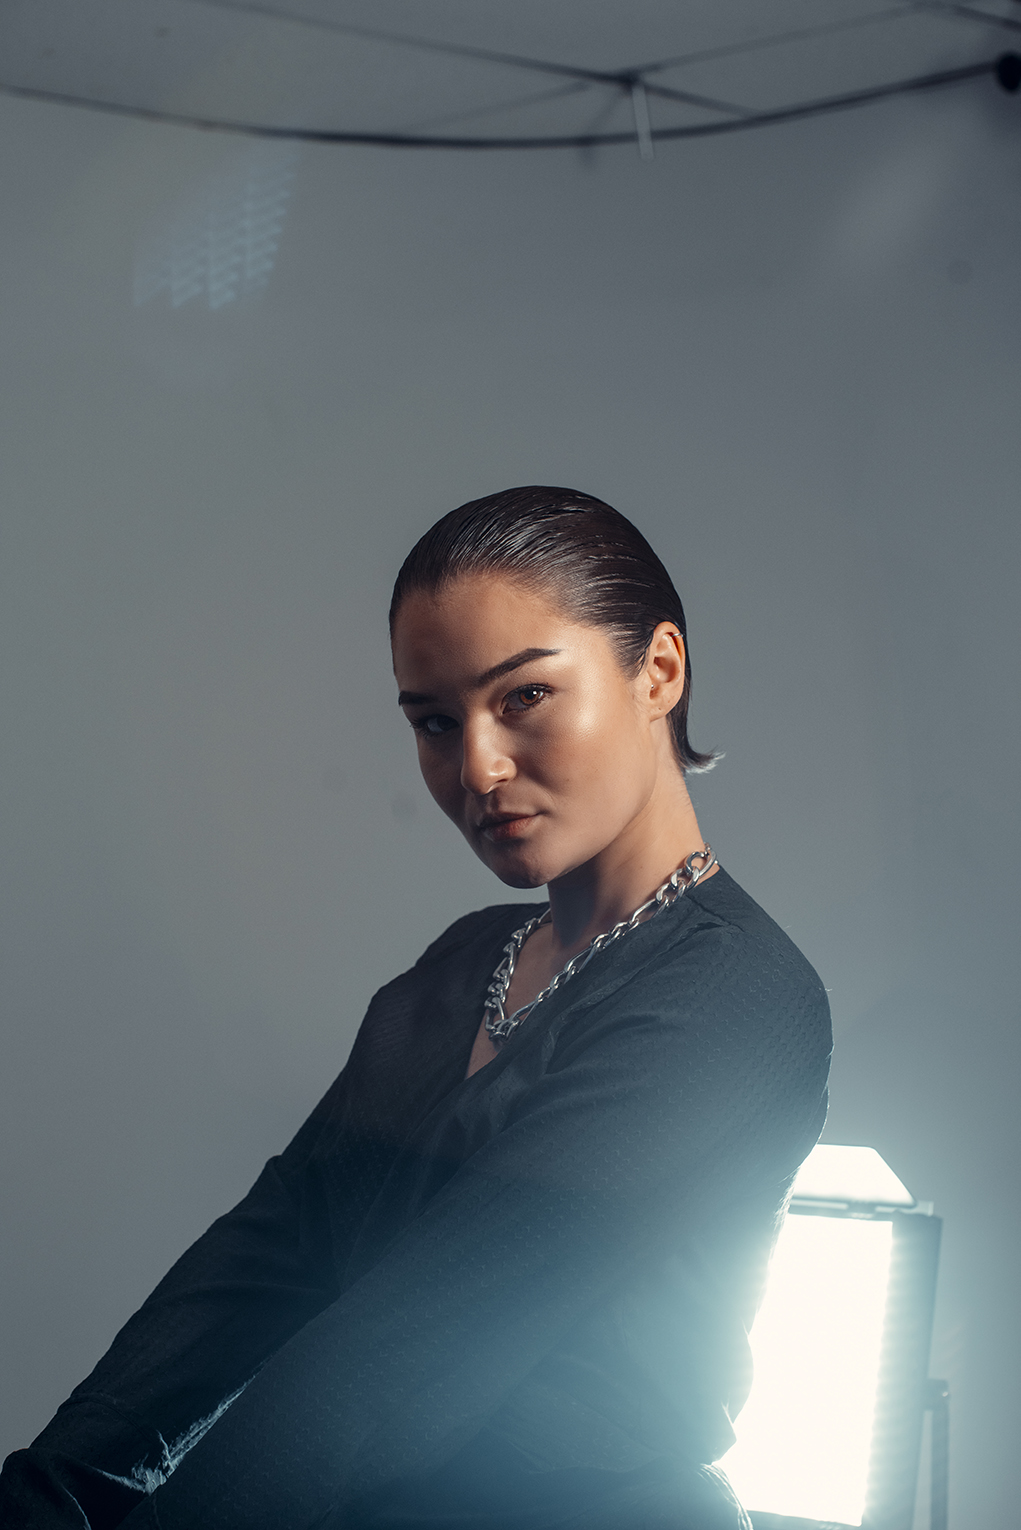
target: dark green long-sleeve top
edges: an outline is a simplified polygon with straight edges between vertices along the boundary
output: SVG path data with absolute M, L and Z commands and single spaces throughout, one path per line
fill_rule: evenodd
M 533 1513 L 536 1484 L 563 1505 L 563 1485 L 632 1480 L 668 1461 L 681 1473 L 724 1454 L 749 1383 L 747 1336 L 768 1255 L 793 1177 L 824 1124 L 830 1033 L 827 999 L 816 973 L 783 933 L 723 870 L 603 951 L 533 1013 L 485 1068 L 464 1079 L 488 983 L 508 935 L 534 911 L 515 903 L 461 918 L 413 966 L 374 996 L 345 1069 L 286 1150 L 269 1162 L 251 1192 L 183 1255 L 29 1450 L 10 1456 L 0 1481 L 0 1525 L 17 1530 L 158 1526 L 165 1530 L 305 1530 L 391 1524 L 382 1505 L 406 1494 L 394 1523 L 444 1525 L 429 1497 L 455 1462 L 514 1458 L 532 1490 L 529 1525 L 567 1520 Z

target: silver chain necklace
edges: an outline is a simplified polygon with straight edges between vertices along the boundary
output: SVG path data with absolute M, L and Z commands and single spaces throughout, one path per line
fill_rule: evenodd
M 695 852 L 686 859 L 644 904 L 609 930 L 596 936 L 584 950 L 571 958 L 535 998 L 510 1014 L 506 1012 L 505 1003 L 520 951 L 533 932 L 551 921 L 550 907 L 513 933 L 507 944 L 487 990 L 484 1017 L 486 1031 L 494 1042 L 503 1041 L 527 1018 L 538 1004 L 584 967 L 597 952 L 673 903 L 718 864 L 709 846 L 705 845 L 702 851 Z M 701 868 L 694 865 L 696 860 L 705 861 Z

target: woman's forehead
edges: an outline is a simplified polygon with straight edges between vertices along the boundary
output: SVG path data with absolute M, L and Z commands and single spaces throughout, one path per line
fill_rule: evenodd
M 422 691 L 442 683 L 445 688 L 472 689 L 490 682 L 513 659 L 567 656 L 604 638 L 600 630 L 574 622 L 548 595 L 515 581 L 489 576 L 471 576 L 441 587 L 437 592 L 412 591 L 401 604 L 394 625 L 393 653 L 395 674 L 402 689 Z

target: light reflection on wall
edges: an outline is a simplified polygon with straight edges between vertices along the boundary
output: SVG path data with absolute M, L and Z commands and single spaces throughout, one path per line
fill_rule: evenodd
M 273 269 L 295 176 L 298 151 L 292 144 L 257 144 L 231 165 L 208 179 L 192 199 L 179 209 L 140 246 L 135 265 L 134 302 L 140 306 L 166 293 L 174 309 L 194 299 L 204 300 L 212 311 L 265 288 Z

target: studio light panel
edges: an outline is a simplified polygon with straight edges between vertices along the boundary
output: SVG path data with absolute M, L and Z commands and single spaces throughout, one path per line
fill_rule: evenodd
M 869 1461 L 879 1376 L 892 1244 L 892 1222 L 793 1214 L 788 1217 L 774 1253 L 767 1292 L 751 1335 L 756 1383 L 736 1423 L 737 1443 L 721 1462 L 743 1503 L 753 1510 L 853 1526 L 861 1525 L 866 1503 Z
M 790 1210 L 773 1254 L 764 1299 L 750 1336 L 755 1384 L 735 1424 L 736 1443 L 721 1463 L 759 1530 L 809 1530 L 812 1526 L 912 1530 L 941 1226 L 929 1203 L 920 1204 L 873 1148 L 820 1144 L 807 1159 L 795 1182 Z

